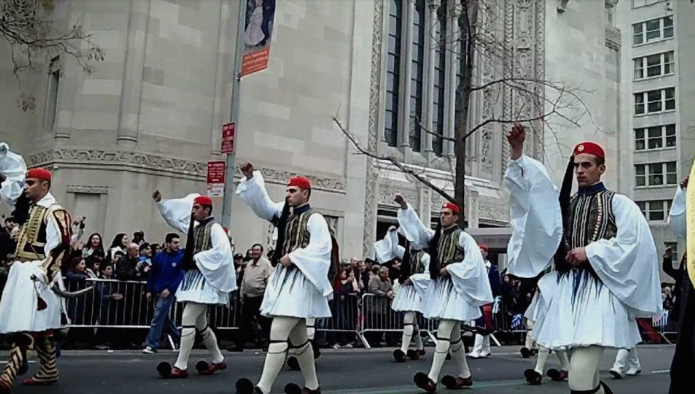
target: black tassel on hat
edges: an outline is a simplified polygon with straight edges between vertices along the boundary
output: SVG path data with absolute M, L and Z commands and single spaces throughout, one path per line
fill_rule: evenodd
M 562 239 L 554 257 L 555 268 L 559 272 L 566 272 L 572 268 L 566 260 L 566 256 L 570 249 L 569 242 L 567 236 L 569 225 L 569 210 L 574 170 L 574 156 L 571 156 L 566 169 L 560 191 L 559 200 L 561 210 L 563 229 Z

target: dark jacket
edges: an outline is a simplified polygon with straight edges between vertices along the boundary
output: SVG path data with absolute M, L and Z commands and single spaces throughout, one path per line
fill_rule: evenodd
M 147 283 L 147 291 L 151 293 L 160 293 L 165 290 L 169 290 L 170 293 L 175 293 L 184 276 L 182 262 L 184 253 L 180 249 L 173 253 L 168 253 L 165 249 L 156 255 L 152 260 L 152 265 Z
M 678 269 L 673 267 L 672 258 L 668 258 L 664 257 L 662 264 L 663 271 L 675 280 L 675 291 L 672 293 L 675 297 L 675 302 L 671 311 L 670 314 L 669 320 L 677 321 L 680 313 L 680 308 L 683 290 L 683 279 L 687 280 L 687 274 L 685 269 L 686 261 L 686 255 L 684 254 Z

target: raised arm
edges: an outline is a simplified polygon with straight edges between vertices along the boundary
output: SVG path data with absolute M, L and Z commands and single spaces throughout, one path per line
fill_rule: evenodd
M 2 177 L 2 182 L 0 190 L 0 197 L 13 207 L 16 201 L 23 192 L 23 187 L 27 171 L 26 165 L 22 157 L 10 151 L 9 146 L 4 142 L 0 144 L 0 174 Z
M 156 202 L 160 212 L 165 221 L 172 227 L 183 234 L 187 234 L 190 224 L 192 207 L 194 199 L 200 195 L 198 194 L 190 194 L 183 198 L 167 200 L 163 200 L 160 192 L 157 189 L 152 196 L 154 201 Z
M 687 231 L 686 226 L 686 196 L 689 177 L 686 177 L 681 183 L 674 196 L 668 219 L 668 222 L 673 232 L 679 237 L 685 240 Z
M 541 163 L 523 154 L 523 144 L 525 137 L 525 132 L 522 125 L 515 125 L 511 132 L 507 133 L 507 139 L 512 147 L 508 168 L 505 174 L 505 184 L 509 191 L 509 199 L 511 214 L 512 235 L 509 242 L 507 253 L 509 257 L 509 273 L 519 277 L 530 278 L 535 277 L 550 266 L 562 236 L 562 216 L 558 199 L 558 191 L 550 179 L 548 172 Z
M 395 200 L 400 206 L 400 208 L 397 212 L 397 218 L 400 226 L 406 238 L 416 244 L 423 245 L 427 245 L 434 235 L 434 230 L 424 225 L 412 207 L 406 202 L 402 196 L 396 195 Z
M 391 260 L 397 257 L 402 259 L 404 254 L 404 248 L 398 245 L 398 240 L 397 229 L 395 226 L 391 226 L 383 239 L 374 243 L 375 256 L 378 262 L 382 264 Z
M 254 166 L 248 162 L 242 166 L 242 171 L 244 175 L 235 193 L 240 196 L 245 203 L 252 209 L 255 214 L 261 218 L 269 221 L 273 221 L 274 217 L 280 217 L 285 202 L 276 203 L 271 200 L 266 190 L 263 177 L 260 171 L 254 171 Z

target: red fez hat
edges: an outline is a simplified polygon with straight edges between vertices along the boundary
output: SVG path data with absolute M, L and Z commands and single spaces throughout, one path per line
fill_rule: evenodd
M 302 189 L 311 189 L 311 185 L 309 180 L 307 178 L 300 176 L 296 176 L 298 177 L 292 177 L 289 181 L 287 186 L 294 186 L 298 187 Z
M 458 206 L 450 202 L 446 202 L 442 207 L 442 209 L 450 209 L 453 213 L 454 214 L 458 215 L 459 214 L 459 210 Z
M 26 178 L 28 179 L 32 179 L 30 178 L 37 179 L 47 181 L 51 181 L 51 173 L 47 170 L 43 168 L 34 168 L 27 171 Z
M 211 198 L 207 196 L 199 196 L 194 199 L 194 204 L 196 203 L 201 205 L 202 206 L 213 206 Z
M 488 250 L 488 246 L 483 244 L 479 245 L 479 248 L 484 251 L 487 252 Z
M 602 147 L 596 143 L 590 142 L 582 142 L 577 145 L 574 150 L 573 155 L 575 156 L 584 153 L 593 155 L 605 160 L 605 153 Z

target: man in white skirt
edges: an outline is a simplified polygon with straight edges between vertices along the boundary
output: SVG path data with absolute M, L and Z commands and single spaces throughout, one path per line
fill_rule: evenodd
M 236 276 L 230 242 L 226 230 L 212 217 L 213 205 L 210 197 L 193 194 L 181 199 L 163 200 L 159 191 L 155 191 L 153 196 L 162 216 L 169 225 L 187 235 L 186 245 L 182 265 L 185 272 L 184 277 L 176 293 L 177 302 L 184 303 L 180 349 L 177 360 L 173 367 L 164 361 L 156 367 L 160 375 L 165 378 L 188 378 L 187 366 L 197 333 L 202 337 L 203 343 L 212 357 L 212 362 L 199 361 L 196 365 L 196 369 L 200 375 L 211 375 L 227 367 L 213 331 L 208 325 L 207 316 L 209 306 L 227 305 L 229 301 L 229 293 L 237 289 Z
M 524 315 L 526 319 L 528 331 L 526 341 L 526 347 L 527 351 L 533 347 L 533 340 L 532 335 L 535 322 L 539 320 L 544 316 L 548 309 L 547 300 L 551 299 L 553 295 L 544 295 L 556 289 L 552 282 L 557 280 L 557 276 L 555 272 L 551 272 L 541 277 L 537 284 L 537 290 L 532 300 L 531 304 Z M 536 361 L 535 368 L 525 370 L 524 375 L 527 381 L 531 385 L 538 385 L 542 384 L 545 366 L 550 353 L 549 349 L 542 345 L 538 345 L 539 349 Z M 547 376 L 554 381 L 564 381 L 567 379 L 569 370 L 569 360 L 565 350 L 554 350 L 560 363 L 560 370 L 554 368 L 548 369 Z
M 522 154 L 525 132 L 523 125 L 516 124 L 507 136 L 512 151 L 505 179 L 510 195 L 512 235 L 508 248 L 510 274 L 530 278 L 535 277 L 555 263 L 557 279 L 549 281 L 555 289 L 541 292 L 550 298 L 546 313 L 538 318 L 532 335 L 538 344 L 552 350 L 571 350 L 569 373 L 569 387 L 573 394 L 612 393 L 607 385 L 600 381 L 599 362 L 605 348 L 633 348 L 641 339 L 634 318 L 661 316 L 662 307 L 656 249 L 648 224 L 638 206 L 625 196 L 607 190 L 600 180 L 606 169 L 604 150 L 594 142 L 582 142 L 574 148 L 559 194 L 542 163 Z M 579 184 L 579 191 L 571 197 L 573 171 Z
M 328 273 L 332 262 L 333 243 L 325 218 L 310 206 L 311 186 L 309 179 L 300 176 L 291 178 L 287 184 L 284 202 L 274 203 L 268 196 L 261 173 L 254 170 L 253 164 L 247 162 L 242 167 L 243 177 L 237 192 L 259 217 L 275 223 L 278 233 L 275 251 L 271 262 L 276 268 L 269 279 L 260 312 L 265 316 L 273 318 L 270 334 L 270 341 L 261 378 L 255 386 L 248 378 L 239 379 L 236 384 L 237 394 L 269 394 L 282 367 L 290 347 L 294 348 L 297 360 L 305 381 L 304 389 L 291 382 L 284 389 L 286 394 L 320 394 L 312 345 L 307 336 L 307 320 L 332 317 L 327 298 L 332 295 L 332 287 L 328 279 Z
M 401 285 L 391 306 L 394 311 L 404 313 L 403 322 L 403 330 L 401 348 L 394 350 L 393 357 L 396 362 L 405 362 L 406 358 L 416 360 L 425 355 L 424 345 L 420 335 L 417 320 L 417 314 L 423 312 L 422 297 L 426 292 L 426 286 L 429 282 L 429 254 L 423 250 L 427 245 L 419 245 L 412 243 L 412 240 L 407 240 L 406 248 L 398 245 L 398 229 L 393 225 L 388 231 L 383 240 L 377 241 L 374 245 L 377 260 L 381 263 L 385 263 L 396 258 L 400 258 L 402 262 L 399 281 Z M 415 341 L 415 349 L 409 349 L 411 341 Z
M 0 171 L 3 181 L 0 193 L 3 199 L 15 208 L 13 216 L 20 227 L 15 255 L 16 259 L 11 264 L 6 285 L 0 300 L 0 334 L 11 335 L 12 344 L 8 360 L 0 379 L 0 393 L 7 394 L 12 391 L 16 377 L 27 372 L 27 351 L 33 348 L 37 353 L 40 364 L 39 371 L 32 377 L 23 381 L 22 385 L 41 386 L 52 384 L 58 381 L 56 351 L 53 338 L 54 330 L 60 330 L 67 322 L 62 320 L 62 302 L 59 296 L 60 290 L 64 289 L 61 276 L 61 264 L 70 251 L 71 239 L 71 221 L 69 213 L 57 203 L 50 191 L 52 177 L 50 171 L 40 168 L 27 170 L 23 159 L 10 151 L 4 142 L 0 147 Z
M 459 209 L 455 204 L 447 203 L 440 210 L 440 222 L 435 231 L 422 223 L 414 210 L 405 201 L 399 194 L 394 200 L 400 205 L 397 215 L 399 223 L 407 237 L 417 244 L 427 244 L 430 256 L 429 275 L 422 278 L 411 277 L 412 284 L 422 281 L 429 282 L 425 285 L 427 289 L 423 302 L 423 313 L 426 318 L 440 320 L 437 335 L 435 352 L 429 374 L 418 372 L 414 377 L 414 381 L 417 386 L 429 393 L 435 393 L 440 372 L 449 351 L 457 367 L 457 376 L 446 375 L 441 382 L 447 389 L 454 390 L 472 386 L 472 376 L 466 361 L 465 349 L 461 335 L 461 325 L 465 322 L 478 319 L 481 315 L 481 306 L 493 302 L 493 298 L 485 264 L 477 244 L 473 238 L 458 226 L 459 216 Z

